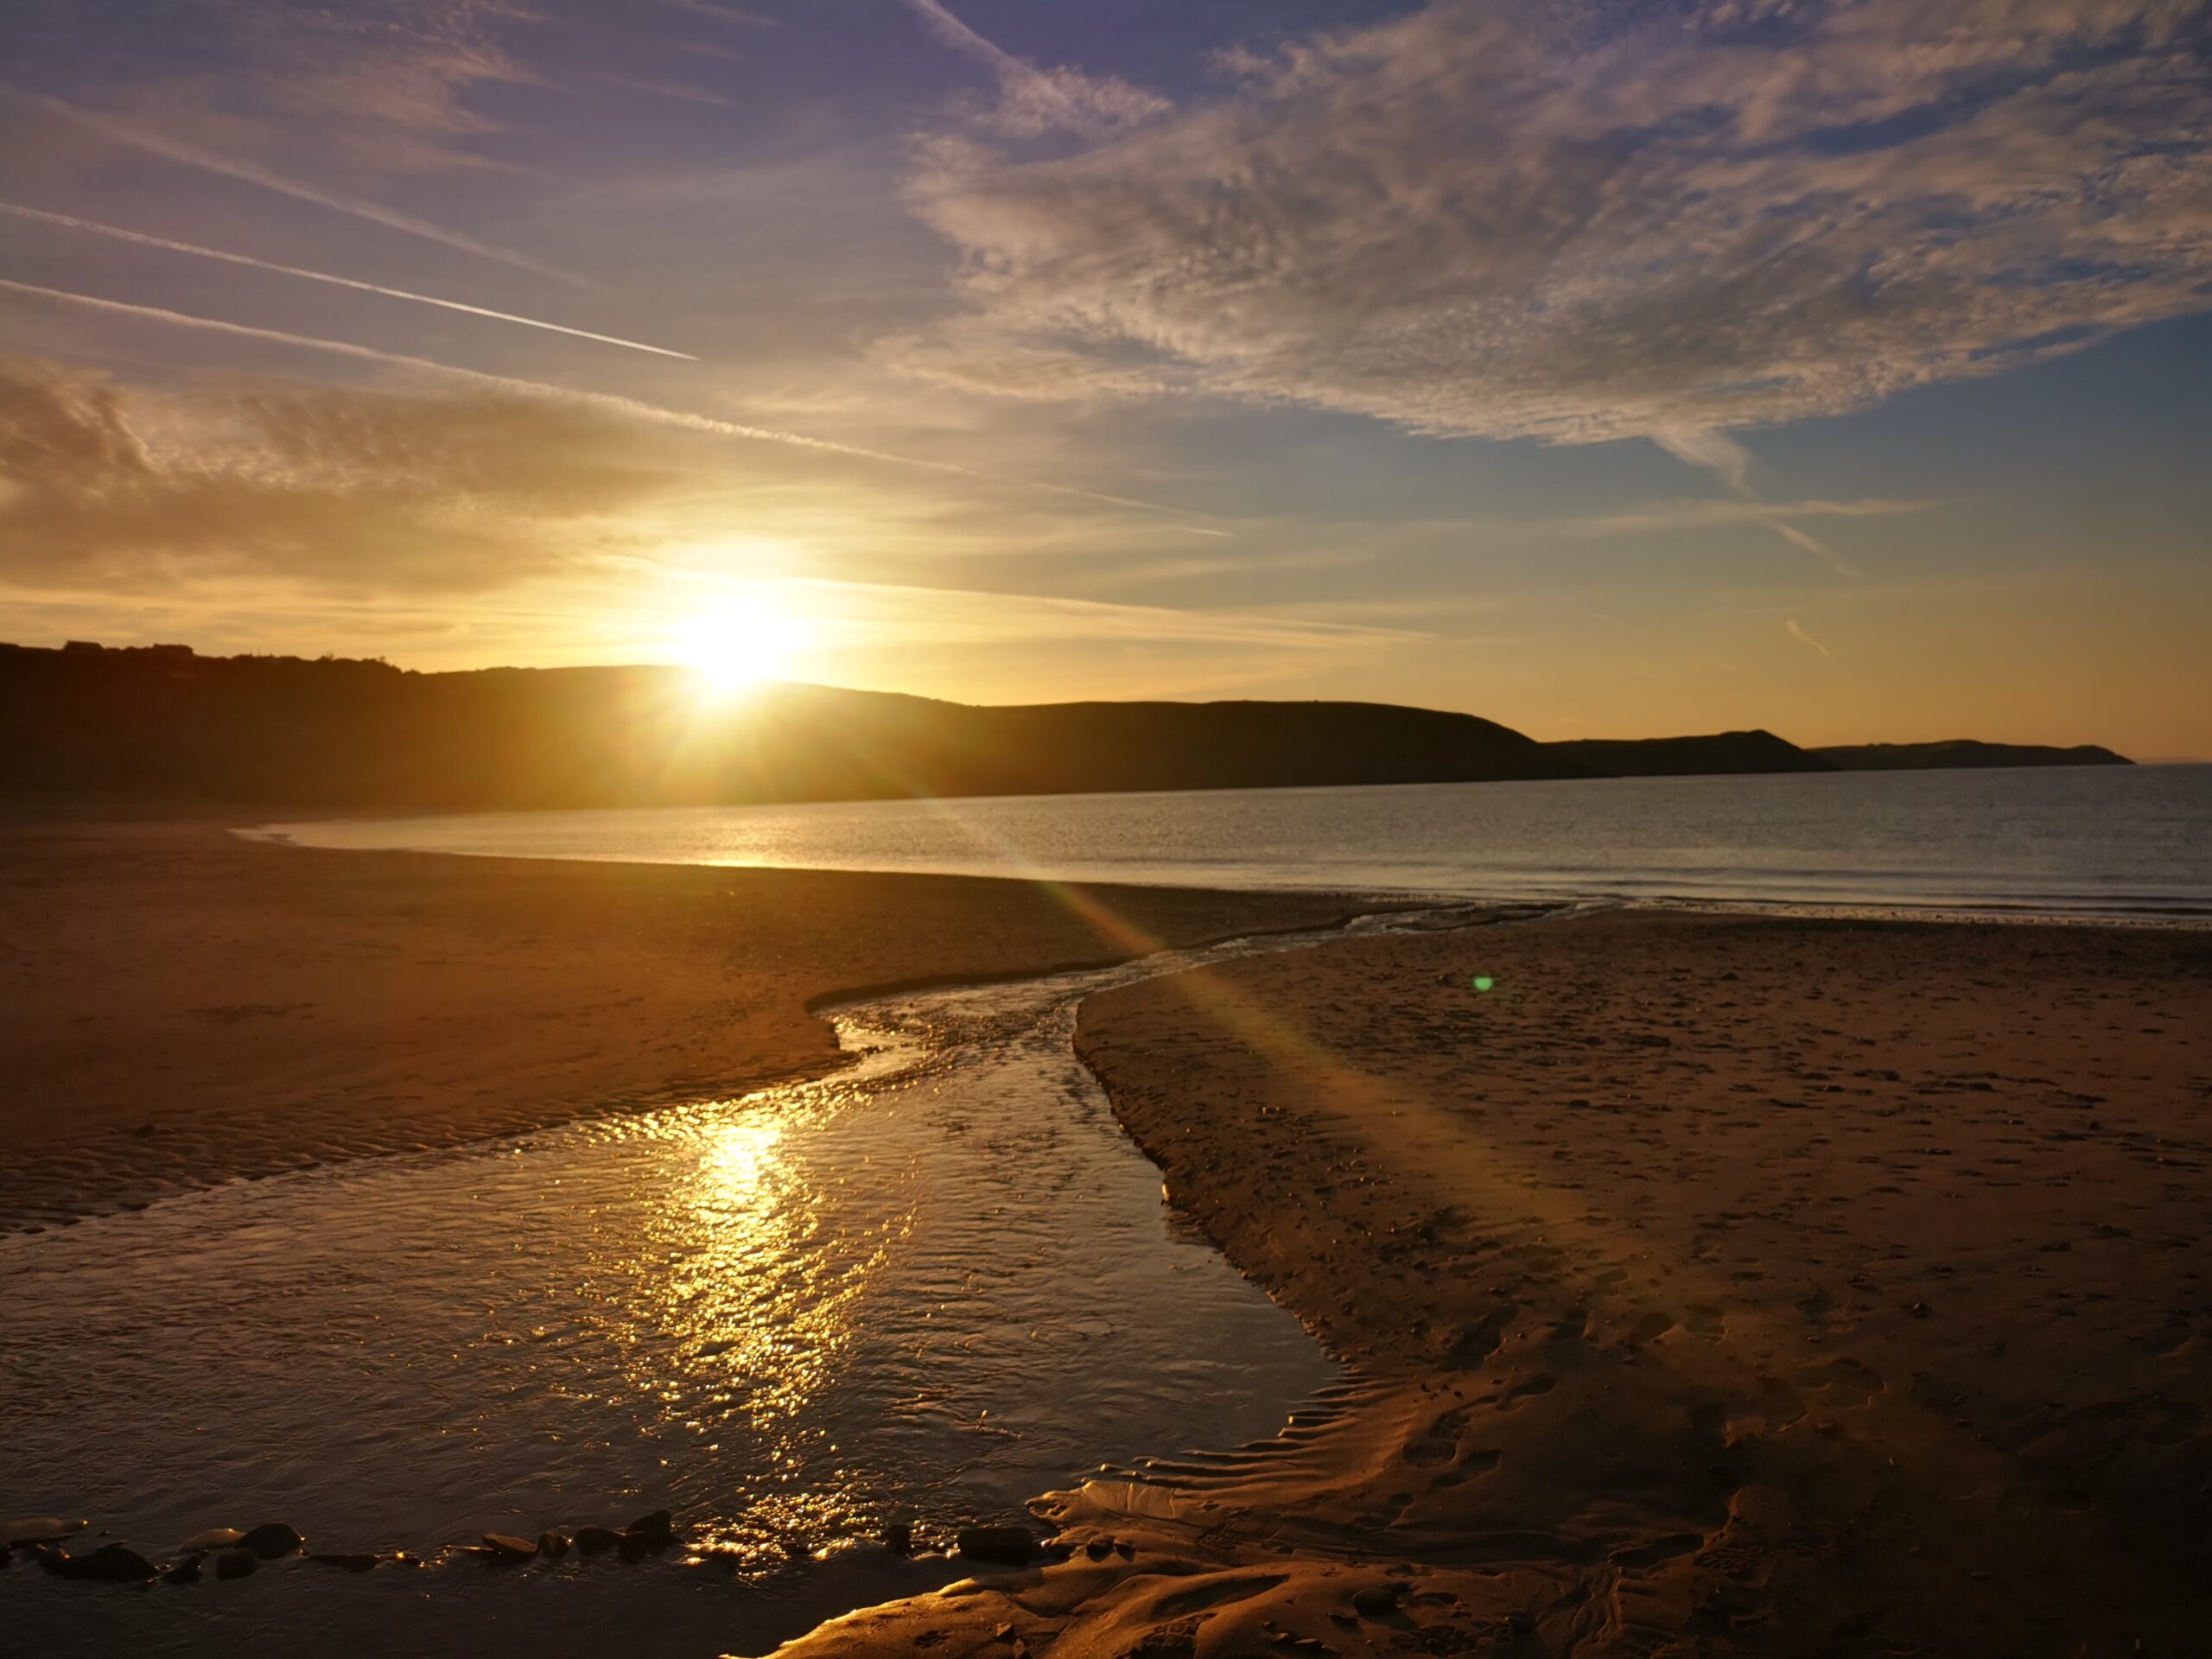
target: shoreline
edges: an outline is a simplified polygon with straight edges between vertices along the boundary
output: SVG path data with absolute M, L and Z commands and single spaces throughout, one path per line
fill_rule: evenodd
M 55 814 L 0 817 L 0 976 L 10 1013 L 0 1025 L 0 1229 L 31 1230 L 147 1205 L 175 1192 L 358 1156 L 459 1145 L 588 1116 L 730 1096 L 821 1076 L 843 1062 L 818 1007 L 893 990 L 1109 965 L 1170 945 L 1338 924 L 1366 909 L 1344 896 L 1049 886 L 1011 880 L 333 851 L 242 840 L 213 813 L 99 820 Z
M 790 1659 L 893 1651 L 925 1638 L 943 1655 L 1003 1653 L 1005 1638 L 1075 1655 L 1313 1652 L 2166 1654 L 2190 1651 L 2212 1608 L 2193 1554 L 2212 1518 L 2212 1391 L 2198 1357 L 2212 1337 L 2212 1294 L 2193 1262 L 2211 1188 L 2211 948 L 2190 934 L 1626 913 L 1520 928 L 1334 941 L 1306 953 L 1212 966 L 1102 995 L 1085 1006 L 1077 1046 L 1179 1208 L 1358 1379 L 1338 1412 L 1260 1447 L 1102 1475 L 1036 1506 L 1077 1551 L 1067 1565 L 984 1575 L 934 1595 L 855 1613 L 782 1650 Z M 2051 985 L 2064 986 L 2068 1019 L 2048 1019 Z

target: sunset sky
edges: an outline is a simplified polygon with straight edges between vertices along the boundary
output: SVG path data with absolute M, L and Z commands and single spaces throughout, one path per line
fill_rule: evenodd
M 758 648 L 785 677 L 993 702 L 1144 696 L 1353 697 L 1476 711 L 1546 739 L 1768 727 L 1803 743 L 1952 737 L 2110 744 L 2142 757 L 2212 755 L 2212 35 L 2203 6 L 2087 0 L 1356 4 L 1345 0 L 7 0 L 0 77 L 0 639 L 384 656 L 410 668 L 671 661 Z

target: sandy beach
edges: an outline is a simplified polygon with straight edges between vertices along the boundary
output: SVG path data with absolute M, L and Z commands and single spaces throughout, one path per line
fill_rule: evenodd
M 1618 912 L 1332 943 L 1150 980 L 1090 1000 L 1077 1044 L 1176 1204 L 1350 1369 L 1348 1386 L 1275 1440 L 1114 1471 L 1038 1503 L 1071 1554 L 851 1615 L 806 1637 L 794 1653 L 1228 1656 L 1376 1653 L 2158 1656 L 2200 1651 L 2212 1601 L 2200 1567 L 2212 1526 L 2212 1300 L 2202 1268 L 2212 1141 L 2212 934 L 2082 926 L 1857 922 Z M 6 828 L 0 915 L 10 1015 L 0 1031 L 0 1224 L 30 1228 L 300 1164 L 502 1135 L 584 1113 L 728 1093 L 833 1066 L 835 1045 L 810 1006 L 863 987 L 1026 973 L 1243 931 L 1332 922 L 1343 899 L 318 851 L 240 842 L 213 821 L 19 819 Z
M 965 981 L 1122 960 L 1168 945 L 1335 922 L 1353 906 L 1338 896 L 1235 896 L 1164 888 L 1078 888 L 997 880 L 330 852 L 243 842 L 216 817 L 122 818 L 16 812 L 0 822 L 0 1229 L 34 1227 L 143 1204 L 190 1187 L 365 1154 L 458 1144 L 605 1111 L 730 1095 L 828 1071 L 840 1060 L 830 1030 L 809 1008 L 864 989 L 942 980 Z
M 1179 1204 L 1355 1371 L 1334 1413 L 1243 1452 L 1100 1478 L 1041 1505 L 1077 1548 L 1067 1563 L 986 1579 L 825 1627 L 796 1652 L 1122 1656 L 1510 1652 L 1560 1655 L 2168 1655 L 2203 1652 L 2212 1498 L 2212 1306 L 2202 1266 L 2212 1135 L 2212 937 L 2146 929 L 1841 922 L 1620 912 L 1563 922 L 1357 942 L 1211 967 L 1101 995 L 1086 1007 L 1079 1045 Z

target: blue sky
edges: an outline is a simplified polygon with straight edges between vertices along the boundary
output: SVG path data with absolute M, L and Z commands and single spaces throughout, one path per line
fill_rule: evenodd
M 2202 6 L 1993 0 L 1954 4 L 1165 4 L 1157 0 L 377 1 L 13 0 L 0 150 L 0 637 L 381 655 L 417 667 L 736 658 L 791 677 L 1001 702 L 1084 696 L 1357 696 L 1475 710 L 1548 738 L 1766 726 L 1805 742 L 1972 735 L 2212 754 L 2212 490 L 2200 458 L 2212 429 L 2212 83 Z

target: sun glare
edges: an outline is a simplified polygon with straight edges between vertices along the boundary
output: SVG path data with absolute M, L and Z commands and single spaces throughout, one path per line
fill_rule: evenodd
M 749 596 L 705 610 L 674 628 L 678 658 L 698 674 L 704 691 L 715 696 L 727 696 L 785 674 L 792 659 L 805 647 L 806 640 L 803 626 L 764 596 Z

